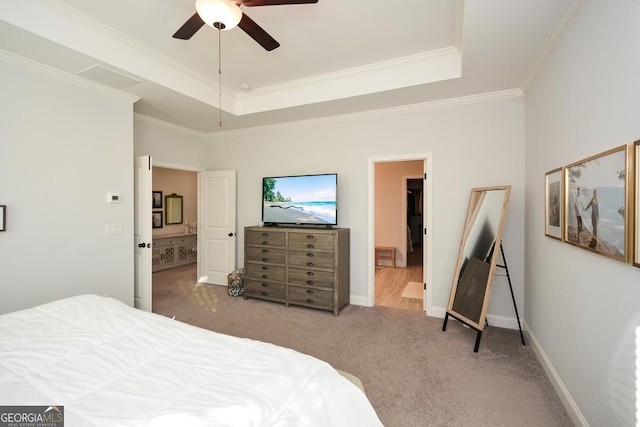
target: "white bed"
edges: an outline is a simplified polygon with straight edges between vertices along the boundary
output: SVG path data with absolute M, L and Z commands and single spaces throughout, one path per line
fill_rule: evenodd
M 158 315 L 134 309 L 114 299 L 91 295 L 83 295 L 0 316 L 0 405 L 64 405 L 65 427 L 92 426 L 296 426 L 382 426 L 364 393 L 325 362 L 289 349 L 262 342 L 215 333 Z

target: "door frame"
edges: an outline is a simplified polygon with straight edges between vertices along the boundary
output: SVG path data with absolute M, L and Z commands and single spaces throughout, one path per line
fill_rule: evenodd
M 205 170 L 204 168 L 185 165 L 169 163 L 160 161 L 153 159 L 151 166 L 155 167 L 178 170 L 192 172 L 200 172 Z M 151 289 L 153 286 L 153 279 L 151 279 Z M 153 241 L 153 231 L 150 239 Z M 152 179 L 151 184 L 153 188 L 153 177 Z M 199 193 L 198 195 L 196 191 L 196 197 L 199 198 Z
M 433 178 L 432 153 L 418 153 L 402 155 L 390 155 L 368 158 L 368 249 L 367 274 L 368 288 L 367 303 L 369 307 L 375 305 L 375 186 L 375 163 L 411 161 L 423 161 L 423 172 L 427 178 L 424 183 L 423 190 L 424 207 L 423 214 L 423 281 L 426 285 L 423 307 L 427 315 L 433 315 L 432 253 L 432 243 L 431 230 L 433 230 L 432 221 L 432 188 Z

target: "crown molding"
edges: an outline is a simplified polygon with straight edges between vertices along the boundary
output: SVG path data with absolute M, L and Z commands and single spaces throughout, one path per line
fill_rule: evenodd
M 236 135 L 250 133 L 260 130 L 279 129 L 321 123 L 335 123 L 367 118 L 384 117 L 394 115 L 405 114 L 423 111 L 455 107 L 495 101 L 523 98 L 524 94 L 520 88 L 512 89 L 454 98 L 433 101 L 421 103 L 354 113 L 304 120 L 239 129 L 207 133 L 203 133 L 206 139 L 213 140 L 219 136 Z
M 462 55 L 456 47 L 450 47 L 433 51 L 403 57 L 307 78 L 254 90 L 248 93 L 237 93 L 236 115 L 242 115 L 350 97 L 447 80 L 462 77 Z
M 525 78 L 522 87 L 523 92 L 526 93 L 533 83 L 543 67 L 551 56 L 560 41 L 571 26 L 583 6 L 586 2 L 586 0 L 573 0 L 566 8 L 560 21 L 546 42 L 542 51 L 534 65 Z
M 137 113 L 134 113 L 134 120 L 140 122 L 148 124 L 157 127 L 163 128 L 171 131 L 190 136 L 202 139 L 207 139 L 208 134 L 188 128 L 171 123 L 158 119 Z
M 133 104 L 138 101 L 140 97 L 97 83 L 91 81 L 46 65 L 0 49 L 0 60 L 42 74 L 55 78 L 59 80 L 115 98 L 132 103 Z

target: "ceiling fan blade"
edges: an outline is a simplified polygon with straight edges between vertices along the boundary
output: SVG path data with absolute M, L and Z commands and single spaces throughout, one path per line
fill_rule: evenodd
M 200 17 L 197 12 L 186 21 L 178 30 L 172 37 L 175 38 L 186 40 L 190 39 L 201 27 L 205 25 L 204 21 Z
M 241 29 L 251 37 L 265 49 L 265 50 L 270 51 L 280 46 L 280 44 L 261 27 L 254 21 L 245 14 L 243 13 L 241 20 L 238 25 Z
M 240 5 L 249 7 L 258 6 L 283 5 L 292 4 L 314 4 L 318 2 L 318 0 L 240 0 Z

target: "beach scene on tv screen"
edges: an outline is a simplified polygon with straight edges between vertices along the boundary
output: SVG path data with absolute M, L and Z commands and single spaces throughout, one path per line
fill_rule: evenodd
M 263 222 L 268 223 L 313 224 L 319 224 L 336 225 L 336 175 L 315 175 L 310 176 L 275 177 L 263 179 Z

